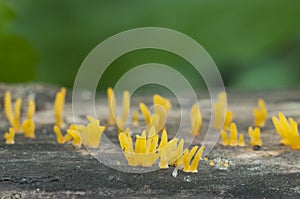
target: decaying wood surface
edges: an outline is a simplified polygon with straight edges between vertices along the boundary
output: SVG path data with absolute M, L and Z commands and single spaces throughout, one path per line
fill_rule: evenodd
M 300 118 L 300 89 L 288 90 L 257 92 L 228 91 L 229 107 L 234 113 L 234 120 L 237 124 L 240 133 L 244 134 L 248 144 L 247 132 L 248 126 L 253 124 L 252 110 L 256 105 L 257 99 L 261 97 L 265 100 L 269 111 L 269 118 L 262 132 L 263 147 L 257 151 L 248 146 L 244 147 L 223 147 L 219 142 L 207 156 L 211 160 L 228 160 L 230 163 L 228 169 L 218 165 L 210 166 L 208 161 L 200 161 L 198 173 L 185 173 L 179 171 L 177 178 L 172 176 L 173 168 L 141 174 L 124 173 L 110 168 L 100 163 L 83 148 L 77 149 L 69 144 L 59 145 L 52 130 L 54 121 L 53 114 L 53 102 L 58 88 L 50 86 L 33 84 L 35 85 L 16 85 L 12 86 L 0 85 L 0 100 L 1 104 L 0 125 L 0 194 L 3 198 L 62 197 L 88 198 L 97 197 L 120 197 L 124 198 L 141 197 L 168 198 L 188 197 L 192 198 L 207 197 L 270 198 L 300 198 L 300 152 L 281 145 L 272 123 L 270 117 L 281 111 L 286 115 L 296 119 Z M 36 122 L 37 127 L 36 140 L 25 139 L 22 134 L 16 136 L 16 145 L 5 145 L 4 133 L 9 127 L 3 111 L 3 95 L 6 90 L 10 90 L 14 99 L 21 96 L 26 101 L 29 95 L 35 95 L 37 105 Z M 68 124 L 72 122 L 71 96 L 69 91 L 65 112 L 65 120 Z M 210 118 L 206 116 L 206 103 L 208 103 L 207 94 L 203 94 L 201 104 L 205 122 Z M 99 113 L 106 108 L 106 99 L 99 98 Z M 176 126 L 176 118 L 171 117 L 169 126 Z M 152 97 L 139 99 L 147 102 Z M 105 118 L 105 114 L 99 116 Z

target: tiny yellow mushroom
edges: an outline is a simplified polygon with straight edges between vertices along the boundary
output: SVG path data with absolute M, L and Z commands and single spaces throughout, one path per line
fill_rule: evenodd
M 12 104 L 11 93 L 8 91 L 5 92 L 4 101 L 4 107 L 6 116 L 11 125 L 13 125 L 14 121 L 14 114 L 12 108 Z
M 202 116 L 198 105 L 197 103 L 193 105 L 191 109 L 190 120 L 191 118 L 191 128 L 192 126 L 191 134 L 195 136 L 198 135 L 199 135 L 202 123 Z
M 6 144 L 13 144 L 16 142 L 14 140 L 15 136 L 15 132 L 13 128 L 11 128 L 10 127 L 9 132 L 5 133 L 4 137 L 6 140 Z
M 171 156 L 170 160 L 171 164 L 169 165 L 178 167 L 183 164 L 183 151 L 184 143 L 184 139 L 181 139 L 176 149 Z
M 230 129 L 229 144 L 231 146 L 237 146 L 238 144 L 238 139 L 237 137 L 238 133 L 237 128 L 235 123 L 233 123 L 230 125 Z
M 221 129 L 223 124 L 224 118 L 226 113 L 227 99 L 226 94 L 225 92 L 221 92 L 218 97 L 219 98 L 217 102 L 214 105 L 214 128 L 217 129 Z
M 244 139 L 244 138 L 243 134 L 239 134 L 239 141 L 238 145 L 241 146 L 245 146 Z
M 15 132 L 21 132 L 21 126 L 20 122 L 21 108 L 22 100 L 19 98 L 18 98 L 15 104 L 15 108 L 14 119 L 13 126 L 15 130 Z
M 115 124 L 115 120 L 114 118 L 115 116 L 116 102 L 113 89 L 109 87 L 107 90 L 108 101 L 109 111 L 109 116 L 108 123 L 109 125 L 113 125 Z
M 204 152 L 205 147 L 206 146 L 202 145 L 196 154 L 190 166 L 190 172 L 194 173 L 198 172 L 198 166 L 200 161 L 202 157 L 203 152 Z
M 160 105 L 164 108 L 166 112 L 169 112 L 172 106 L 170 101 L 168 99 L 156 94 L 156 95 L 153 96 L 153 104 L 156 105 Z M 160 110 L 155 110 L 158 111 Z
M 60 144 L 64 144 L 65 142 L 64 136 L 63 136 L 61 131 L 59 127 L 55 125 L 53 129 L 55 133 L 57 138 L 57 142 Z
M 124 125 L 127 123 L 128 115 L 129 115 L 130 105 L 130 95 L 129 91 L 124 91 L 123 96 L 123 106 L 122 121 Z
M 230 129 L 230 125 L 232 122 L 233 117 L 233 113 L 230 111 L 226 111 L 225 120 L 223 129 L 226 131 Z
M 72 135 L 73 140 L 72 144 L 74 145 L 72 146 L 80 147 L 82 143 L 80 136 L 78 132 L 79 131 L 68 129 L 67 132 L 71 137 Z
M 134 126 L 138 126 L 139 124 L 139 112 L 138 111 L 134 111 L 132 118 L 133 120 L 133 124 Z
M 101 139 L 102 134 L 105 129 L 105 127 L 104 126 L 100 126 L 100 121 L 95 119 L 90 116 L 88 116 L 88 118 L 90 121 L 91 122 L 87 125 L 88 135 L 88 147 L 92 148 L 96 148 L 100 145 Z
M 190 169 L 190 162 L 193 157 L 195 154 L 198 148 L 198 146 L 194 146 L 191 150 L 190 152 L 188 149 L 185 150 L 183 160 L 183 170 L 184 172 L 188 172 L 192 171 Z
M 221 134 L 222 142 L 223 147 L 224 146 L 228 146 L 229 144 L 229 140 L 227 134 L 224 130 L 222 130 Z
M 136 138 L 135 154 L 136 153 L 146 153 L 146 132 L 145 130 L 143 131 L 141 136 L 137 135 Z
M 25 137 L 30 138 L 35 138 L 35 124 L 33 120 L 33 117 L 35 113 L 35 102 L 32 100 L 29 101 L 29 102 L 27 114 L 27 119 L 23 121 L 22 125 L 22 129 L 24 133 Z
M 215 164 L 216 163 L 212 160 L 210 160 L 209 164 L 210 166 L 214 166 Z
M 144 103 L 140 103 L 139 106 L 142 113 L 144 117 L 145 121 L 148 127 L 149 126 L 152 124 L 152 118 L 150 113 L 147 107 Z
M 67 88 L 61 88 L 61 89 L 56 95 L 54 106 L 55 117 L 56 125 L 57 126 L 60 128 L 64 127 L 63 115 L 63 111 L 65 103 L 66 89 Z
M 267 118 L 267 110 L 265 104 L 265 102 L 261 99 L 259 99 L 258 102 L 258 108 L 256 108 L 253 110 L 253 114 L 255 119 L 254 124 L 257 127 L 263 127 L 265 124 L 265 122 Z
M 248 132 L 250 139 L 250 146 L 262 146 L 262 141 L 260 135 L 260 130 L 259 128 L 255 128 L 254 131 L 252 127 L 249 127 Z

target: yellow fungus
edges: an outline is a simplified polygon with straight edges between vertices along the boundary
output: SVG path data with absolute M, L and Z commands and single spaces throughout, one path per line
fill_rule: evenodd
M 255 108 L 253 111 L 254 119 L 255 117 L 254 125 L 258 127 L 263 127 L 265 124 L 265 122 L 267 118 L 267 110 L 265 104 L 265 102 L 261 99 L 259 99 L 258 102 L 258 108 Z
M 244 139 L 244 138 L 243 134 L 239 134 L 239 141 L 238 145 L 241 146 L 245 146 Z
M 150 113 L 147 107 L 144 103 L 140 103 L 139 106 L 142 113 L 144 117 L 145 121 L 148 127 L 149 126 L 150 126 L 152 122 L 151 114 Z
M 15 132 L 21 132 L 20 118 L 21 112 L 21 108 L 22 100 L 19 98 L 18 98 L 15 104 L 14 120 L 13 125 Z
M 204 151 L 204 145 L 200 147 L 200 148 L 197 153 L 198 146 L 194 146 L 190 152 L 187 148 L 184 152 L 183 157 L 183 171 L 186 172 L 197 172 L 198 165 Z M 192 162 L 191 161 L 194 156 L 194 158 Z
M 16 142 L 14 140 L 15 136 L 15 132 L 13 128 L 11 128 L 10 127 L 9 132 L 5 133 L 4 137 L 6 140 L 6 144 L 13 144 Z
M 208 158 L 206 157 L 202 160 L 208 161 Z
M 14 114 L 12 108 L 12 106 L 11 93 L 8 91 L 5 92 L 4 101 L 4 107 L 6 116 L 11 125 L 13 125 L 14 121 Z
M 102 134 L 105 129 L 105 127 L 104 126 L 100 126 L 100 121 L 95 119 L 90 116 L 87 116 L 87 117 L 90 121 L 90 122 L 87 126 L 87 134 L 88 139 L 87 143 L 88 147 L 92 148 L 96 148 L 100 145 L 101 139 Z
M 249 127 L 248 132 L 250 139 L 250 146 L 262 146 L 262 141 L 260 135 L 260 130 L 259 128 L 255 128 L 254 131 L 252 127 Z
M 222 130 L 221 134 L 222 142 L 223 147 L 224 146 L 228 146 L 229 144 L 229 140 L 227 134 L 224 130 Z
M 61 89 L 56 95 L 54 108 L 55 114 L 56 127 L 57 125 L 60 128 L 64 127 L 63 115 L 63 111 L 65 103 L 66 89 L 67 88 L 61 88 Z
M 153 96 L 153 103 L 154 105 L 158 105 L 162 106 L 165 110 L 167 112 L 169 112 L 172 106 L 169 100 L 161 96 L 156 94 L 156 95 Z M 158 111 L 160 110 L 155 110 Z
M 226 111 L 225 119 L 224 124 L 223 130 L 224 129 L 226 131 L 230 129 L 230 124 L 232 123 L 233 113 L 229 111 Z
M 27 114 L 27 119 L 23 121 L 22 125 L 22 129 L 24 133 L 24 136 L 28 138 L 35 138 L 35 124 L 33 120 L 33 117 L 35 113 L 35 102 L 32 100 L 29 101 L 29 102 Z
M 210 160 L 209 164 L 210 166 L 214 166 L 215 164 L 216 163 L 212 160 Z
M 72 135 L 73 140 L 72 144 L 74 145 L 72 146 L 80 147 L 82 143 L 80 136 L 78 132 L 79 131 L 68 129 L 67 132 L 71 137 Z
M 114 125 L 115 123 L 115 118 L 114 120 L 116 106 L 116 102 L 113 89 L 109 87 L 107 90 L 108 101 L 109 111 L 109 115 L 108 124 L 110 125 Z
M 146 153 L 146 132 L 145 130 L 143 131 L 141 136 L 137 135 L 136 138 L 136 144 L 135 153 Z
M 290 118 L 287 120 L 285 116 L 280 112 L 278 115 L 278 118 L 274 116 L 273 118 L 272 116 L 272 120 L 277 132 L 279 135 L 281 139 L 281 143 L 289 146 L 293 149 L 300 149 L 300 138 L 298 130 L 298 125 L 296 121 L 292 118 Z
M 130 105 L 130 95 L 129 91 L 124 91 L 123 96 L 123 106 L 122 121 L 124 126 L 127 122 L 128 117 L 129 113 Z
M 29 119 L 25 120 L 22 124 L 22 129 L 25 137 L 30 138 L 35 138 L 35 124 L 33 120 L 32 119 Z
M 221 92 L 218 97 L 219 98 L 217 102 L 214 105 L 214 128 L 217 129 L 221 129 L 223 124 L 223 120 L 226 112 L 227 100 L 226 94 L 225 92 Z
M 237 146 L 238 144 L 238 137 L 237 139 L 238 133 L 237 128 L 235 124 L 236 123 L 232 123 L 230 126 L 230 130 L 229 143 L 230 146 Z
M 190 166 L 190 172 L 194 172 L 192 173 L 198 172 L 198 168 L 199 162 L 200 161 L 205 148 L 204 145 L 202 145 L 196 154 Z
M 183 164 L 183 159 L 182 157 L 184 144 L 184 140 L 182 138 L 174 151 L 170 157 L 170 165 L 173 166 L 179 167 L 179 166 Z
M 199 108 L 197 103 L 192 106 L 192 107 L 190 116 L 192 129 L 191 131 L 192 135 L 196 136 L 197 135 L 201 132 L 200 131 L 202 123 L 202 116 Z
M 168 141 L 167 131 L 164 129 L 162 133 L 161 141 L 159 146 L 158 149 L 159 150 L 160 150 L 167 145 Z
M 139 112 L 137 111 L 136 110 L 133 114 L 132 118 L 133 120 L 133 124 L 134 126 L 138 126 L 139 124 Z
M 57 142 L 60 144 L 64 144 L 65 142 L 64 136 L 63 136 L 61 131 L 59 127 L 55 125 L 53 129 L 55 133 L 57 138 Z

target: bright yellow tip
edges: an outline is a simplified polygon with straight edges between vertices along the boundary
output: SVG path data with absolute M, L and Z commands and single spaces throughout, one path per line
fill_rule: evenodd
M 150 126 L 152 122 L 151 114 L 150 113 L 148 109 L 144 103 L 140 103 L 139 106 L 142 113 L 144 117 L 145 121 L 148 127 L 149 126 Z
M 183 159 L 183 171 L 186 172 L 197 172 L 198 165 L 204 151 L 204 146 L 201 146 L 197 153 L 198 146 L 194 146 L 190 152 L 187 148 L 184 152 Z M 194 156 L 193 162 L 192 160 L 192 164 L 191 161 Z
M 135 153 L 146 153 L 146 132 L 145 130 L 143 131 L 141 136 L 137 135 L 136 138 Z
M 57 142 L 60 144 L 64 144 L 65 142 L 65 140 L 63 136 L 61 131 L 58 126 L 55 125 L 53 129 L 55 133 L 57 138 Z
M 114 120 L 116 106 L 116 102 L 113 89 L 109 87 L 107 90 L 108 101 L 109 111 L 109 115 L 108 124 L 110 125 L 114 125 L 115 123 L 115 118 Z
M 20 122 L 21 108 L 22 100 L 19 98 L 18 98 L 15 104 L 15 108 L 14 119 L 13 126 L 16 133 L 21 132 L 21 126 Z
M 222 142 L 223 147 L 224 146 L 228 146 L 229 144 L 229 140 L 227 134 L 224 130 L 222 130 L 221 134 Z
M 169 100 L 168 99 L 156 94 L 156 95 L 153 96 L 153 103 L 155 106 L 158 105 L 162 106 L 165 110 L 165 112 L 169 112 L 172 106 Z
M 22 124 L 22 129 L 25 137 L 29 138 L 33 138 L 31 139 L 35 138 L 35 124 L 33 120 L 31 119 L 26 119 Z
M 171 166 L 175 166 L 178 167 L 183 164 L 183 159 L 182 157 L 183 153 L 184 141 L 182 138 L 177 146 L 176 150 L 174 150 L 174 151 L 170 158 Z
M 193 105 L 191 109 L 191 113 L 190 115 L 191 121 L 191 125 L 192 129 L 191 131 L 192 135 L 197 136 L 195 135 L 199 135 L 202 123 L 202 116 L 199 108 L 197 103 Z
M 122 121 L 124 125 L 127 123 L 128 115 L 129 115 L 130 105 L 130 95 L 129 91 L 124 91 L 123 96 L 123 108 Z
M 233 123 L 230 125 L 230 129 L 229 144 L 231 146 L 237 146 L 238 144 L 238 139 L 237 137 L 238 133 L 237 128 L 235 123 Z
M 80 136 L 78 132 L 79 131 L 68 129 L 67 132 L 71 137 L 72 135 L 73 141 L 73 146 L 80 147 L 82 143 Z
M 11 94 L 8 90 L 6 93 L 5 91 L 4 102 L 4 107 L 6 116 L 11 125 L 13 125 L 14 121 L 14 114 L 12 109 L 12 105 Z
M 238 145 L 241 146 L 245 146 L 244 139 L 244 138 L 243 134 L 239 134 L 239 141 Z
M 138 126 L 139 124 L 139 112 L 137 111 L 136 110 L 133 114 L 132 118 L 133 120 L 133 124 L 134 126 Z
M 217 129 L 221 129 L 223 124 L 224 117 L 226 113 L 227 99 L 226 94 L 225 92 L 221 92 L 219 95 L 219 99 L 214 105 L 214 128 Z
M 104 126 L 100 126 L 100 121 L 95 119 L 90 116 L 88 117 L 90 121 L 91 122 L 87 125 L 88 139 L 88 147 L 92 148 L 96 148 L 100 145 L 101 139 L 102 134 L 105 129 L 105 127 Z
M 204 152 L 205 147 L 206 146 L 202 145 L 196 154 L 190 166 L 190 172 L 194 172 L 192 173 L 198 172 L 198 167 L 200 159 L 201 160 L 203 152 Z
M 168 141 L 167 131 L 164 129 L 162 133 L 161 141 L 159 146 L 158 149 L 159 150 L 161 150 L 167 145 Z
M 263 143 L 262 142 L 260 135 L 260 130 L 259 128 L 255 128 L 254 131 L 252 127 L 249 127 L 248 132 L 250 139 L 250 146 L 262 146 Z
M 224 124 L 224 128 L 222 128 L 226 131 L 228 131 L 230 129 L 230 125 L 232 122 L 233 117 L 233 113 L 229 111 L 226 111 L 225 120 Z
M 274 116 L 272 119 L 273 123 L 278 134 L 280 135 L 281 141 L 282 144 L 287 145 L 294 149 L 300 149 L 300 138 L 298 130 L 298 125 L 296 121 L 294 119 L 290 118 L 287 120 L 285 116 L 280 112 L 279 111 L 278 118 Z
M 27 118 L 28 120 L 33 119 L 35 113 L 36 107 L 34 100 L 30 100 L 28 105 Z
M 258 102 L 258 108 L 256 108 L 253 110 L 254 118 L 255 118 L 254 125 L 258 127 L 263 127 L 265 124 L 265 122 L 267 118 L 267 110 L 265 104 L 265 102 L 261 99 L 259 99 Z
M 9 131 L 9 133 L 5 133 L 4 137 L 6 140 L 6 144 L 14 144 L 15 143 L 14 139 L 15 135 L 15 132 L 13 128 L 10 128 Z
M 63 115 L 63 111 L 65 103 L 66 89 L 67 88 L 61 88 L 61 89 L 56 95 L 54 106 L 55 116 L 56 125 L 60 128 L 62 128 L 64 126 Z

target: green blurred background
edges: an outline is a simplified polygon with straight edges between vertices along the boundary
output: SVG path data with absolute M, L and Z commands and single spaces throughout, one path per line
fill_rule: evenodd
M 178 0 L 127 1 L 73 0 L 0 0 L 0 82 L 21 82 L 34 81 L 52 83 L 72 87 L 76 73 L 82 62 L 89 52 L 102 41 L 111 36 L 125 30 L 138 27 L 153 26 L 169 28 L 182 32 L 196 40 L 207 50 L 218 66 L 226 86 L 250 89 L 263 89 L 293 87 L 300 85 L 300 1 L 267 0 L 263 1 L 257 0 L 248 1 L 232 0 L 223 1 L 209 0 L 186 1 Z M 186 76 L 195 85 L 200 85 L 193 70 L 185 67 L 188 63 L 172 54 L 155 50 L 143 50 L 129 53 L 116 60 L 106 72 L 105 78 L 100 81 L 104 86 L 111 85 L 126 71 L 132 67 L 143 63 L 156 62 L 172 65 Z

